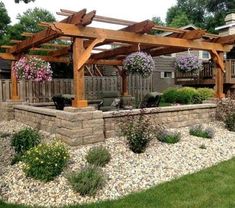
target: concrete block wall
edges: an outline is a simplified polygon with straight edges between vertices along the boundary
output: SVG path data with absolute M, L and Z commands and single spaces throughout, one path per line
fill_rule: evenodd
M 52 134 L 56 134 L 60 139 L 69 145 L 74 146 L 99 142 L 104 141 L 104 134 L 103 130 L 104 124 L 103 115 L 102 111 L 98 111 L 91 107 L 83 109 L 79 109 L 70 107 L 65 108 L 65 110 L 61 111 L 53 109 L 49 109 L 44 107 L 37 107 L 26 105 L 16 105 L 15 108 L 15 120 L 26 124 L 34 128 L 38 129 L 43 130 Z
M 160 124 L 170 128 L 174 128 L 193 125 L 201 123 L 205 123 L 215 120 L 216 104 L 208 104 L 186 105 L 166 107 L 150 108 L 143 110 L 138 109 L 130 110 L 125 110 L 106 112 L 99 111 L 92 107 L 89 107 L 82 109 L 67 107 L 62 111 L 57 110 L 44 107 L 38 107 L 26 105 L 14 105 L 17 103 L 1 103 L 0 107 L 1 119 L 8 120 L 16 119 L 16 121 L 24 123 L 30 126 L 56 135 L 69 145 L 76 146 L 93 143 L 101 142 L 110 137 L 118 136 L 119 130 L 119 122 L 129 116 L 139 116 L 142 110 L 144 115 L 148 118 L 153 125 Z
M 170 128 L 175 128 L 193 125 L 196 124 L 202 124 L 211 121 L 215 120 L 216 104 L 199 104 L 197 105 L 186 105 L 166 107 L 150 108 L 144 110 L 143 114 L 150 119 L 150 122 L 154 125 L 158 124 L 163 125 Z M 116 136 L 119 134 L 119 130 L 118 126 L 119 122 L 125 120 L 125 117 L 130 116 L 139 116 L 141 109 L 134 109 L 136 110 L 128 111 L 104 112 L 104 131 L 107 138 Z

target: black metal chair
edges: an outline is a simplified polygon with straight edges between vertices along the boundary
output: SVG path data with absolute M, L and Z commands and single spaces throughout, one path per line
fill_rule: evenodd
M 141 102 L 139 106 L 139 108 L 145 108 L 158 107 L 160 103 L 162 93 L 156 92 L 151 92 L 147 94 L 146 94 L 142 101 Z

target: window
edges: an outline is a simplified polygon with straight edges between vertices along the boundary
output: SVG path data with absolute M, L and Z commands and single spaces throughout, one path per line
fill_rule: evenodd
M 210 55 L 209 52 L 205 51 L 202 51 L 202 59 L 210 59 Z
M 165 72 L 161 72 L 161 76 L 162 80 L 164 78 L 174 78 L 174 72 L 164 71 Z

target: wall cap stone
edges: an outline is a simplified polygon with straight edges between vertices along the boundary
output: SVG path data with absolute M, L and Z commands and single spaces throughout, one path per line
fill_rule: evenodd
M 128 115 L 138 115 L 142 110 L 144 113 L 145 114 L 149 114 L 160 113 L 175 112 L 191 110 L 204 109 L 216 108 L 217 105 L 215 104 L 210 103 L 208 104 L 202 104 L 184 105 L 174 106 L 162 107 L 148 108 L 142 109 L 124 110 L 115 111 L 103 112 L 103 118 L 107 118 L 122 117 Z
M 36 113 L 44 115 L 52 116 L 55 117 L 58 111 L 58 110 L 51 109 L 47 108 L 37 107 L 26 105 L 17 105 L 13 107 L 15 108 L 13 109 L 23 110 L 29 112 Z

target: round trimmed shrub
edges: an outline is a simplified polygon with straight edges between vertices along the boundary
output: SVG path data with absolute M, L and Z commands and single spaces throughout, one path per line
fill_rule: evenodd
M 23 170 L 27 176 L 43 181 L 49 181 L 53 180 L 56 176 L 60 175 L 67 163 L 69 158 L 69 155 L 67 149 L 61 143 L 55 142 L 56 143 L 46 144 L 40 144 L 36 147 L 33 147 L 33 148 L 29 150 L 23 155 L 22 160 L 24 162 L 24 166 Z
M 105 179 L 101 171 L 101 170 L 94 166 L 87 166 L 80 171 L 76 173 L 72 173 L 68 178 L 69 181 L 72 187 L 75 192 L 79 192 L 82 196 L 88 195 L 91 196 L 95 195 L 97 191 L 103 187 L 105 183 Z
M 215 94 L 214 90 L 210 88 L 198 88 L 197 91 L 201 97 L 203 99 L 201 100 L 206 100 L 210 98 L 213 98 Z
M 180 133 L 176 132 L 172 132 L 165 130 L 162 131 L 161 130 L 157 136 L 157 139 L 162 142 L 170 144 L 173 144 L 179 142 L 179 141 L 181 137 Z
M 86 158 L 87 162 L 93 165 L 98 166 L 104 167 L 110 160 L 111 158 L 111 156 L 108 150 L 105 148 L 101 146 L 97 147 L 91 148 L 86 156 Z
M 170 88 L 166 89 L 163 93 L 162 98 L 164 102 L 169 103 L 176 103 L 178 94 L 177 89 L 178 88 Z
M 37 146 L 40 142 L 41 140 L 41 136 L 38 131 L 35 130 L 30 128 L 25 128 L 21 130 L 13 135 L 11 142 L 11 146 L 13 146 L 17 154 L 22 154 L 26 151 L 32 148 L 33 147 Z
M 176 101 L 181 104 L 188 104 L 193 103 L 193 99 L 194 100 L 196 96 L 199 96 L 199 94 L 195 88 L 189 87 L 182 87 L 177 90 L 177 97 Z

